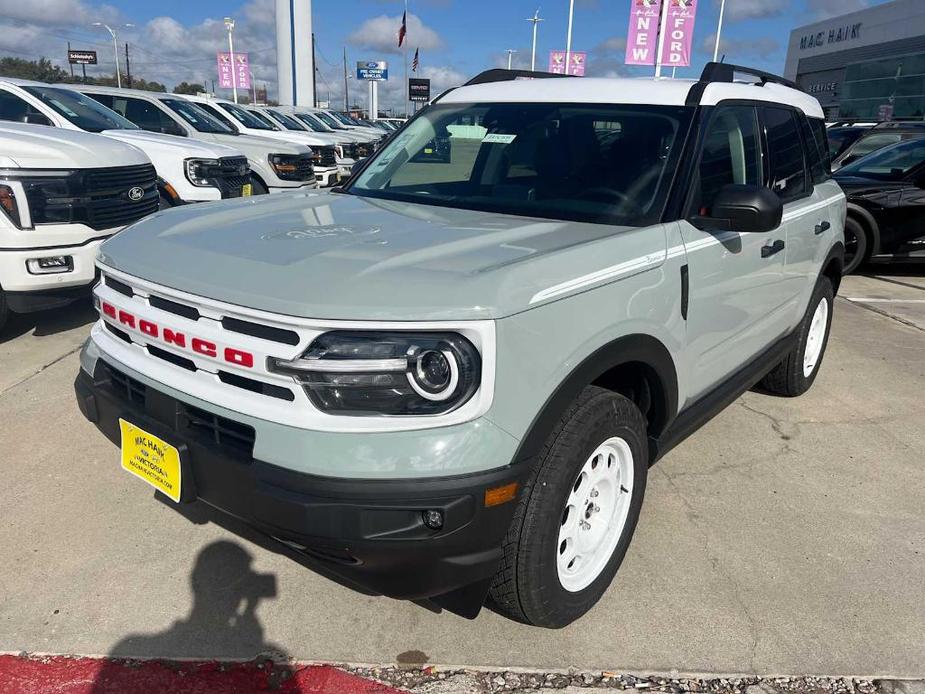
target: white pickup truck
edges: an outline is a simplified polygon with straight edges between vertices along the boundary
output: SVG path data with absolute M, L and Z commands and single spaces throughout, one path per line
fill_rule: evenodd
M 100 243 L 128 224 L 158 210 L 158 196 L 155 170 L 147 156 L 137 148 L 112 139 L 81 132 L 43 126 L 0 122 L 0 331 L 10 311 L 24 313 L 63 305 L 83 294 L 89 296 L 88 287 L 95 279 L 95 256 Z
M 64 129 L 96 133 L 134 145 L 146 154 L 156 169 L 162 206 L 173 206 L 191 202 L 212 201 L 241 195 L 249 175 L 246 158 L 237 148 L 140 130 L 136 125 L 92 99 L 66 86 L 8 78 L 0 78 L 0 120 L 58 127 Z

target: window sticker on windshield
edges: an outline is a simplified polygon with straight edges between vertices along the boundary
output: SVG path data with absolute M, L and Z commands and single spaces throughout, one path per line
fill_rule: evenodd
M 65 115 L 71 118 L 77 118 L 78 114 L 56 99 L 49 99 L 50 102 L 63 112 L 65 113 Z
M 492 143 L 509 144 L 513 142 L 517 136 L 516 134 L 490 133 L 482 139 L 482 143 Z

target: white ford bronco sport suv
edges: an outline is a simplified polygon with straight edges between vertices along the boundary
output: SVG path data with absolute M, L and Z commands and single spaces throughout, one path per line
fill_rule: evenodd
M 778 77 L 730 65 L 710 63 L 699 81 L 571 78 L 517 79 L 517 71 L 486 72 L 422 110 L 339 189 L 173 212 L 138 224 L 101 246 L 100 318 L 82 352 L 76 394 L 82 413 L 122 449 L 121 465 L 179 504 L 200 499 L 319 561 L 355 584 L 398 598 L 428 598 L 463 615 L 475 616 L 488 594 L 501 611 L 529 624 L 561 628 L 589 610 L 607 589 L 627 550 L 641 509 L 649 466 L 753 384 L 788 397 L 807 391 L 820 371 L 842 266 L 845 196 L 829 178 L 822 110 L 816 100 Z M 734 82 L 735 72 L 752 74 L 755 83 Z
M 132 146 L 96 135 L 35 125 L 0 122 L 0 331 L 10 312 L 24 313 L 62 306 L 78 298 L 87 297 L 96 274 L 95 259 L 100 243 L 123 227 L 156 211 L 158 207 L 155 170 L 144 153 Z

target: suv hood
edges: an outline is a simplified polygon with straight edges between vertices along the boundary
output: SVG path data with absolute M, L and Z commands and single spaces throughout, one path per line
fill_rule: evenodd
M 104 265 L 164 286 L 237 305 L 304 318 L 370 320 L 456 320 L 496 318 L 529 309 L 538 292 L 577 277 L 576 267 L 598 269 L 626 259 L 596 257 L 593 242 L 627 229 L 610 225 L 547 220 L 386 201 L 324 191 L 266 196 L 177 208 L 137 223 L 102 244 L 100 258 Z M 666 241 L 664 230 L 658 227 L 627 235 L 630 253 L 664 258 Z
M 103 131 L 99 134 L 136 146 L 150 155 L 154 153 L 177 157 L 181 159 L 191 157 L 214 158 L 240 156 L 241 152 L 234 148 L 219 144 L 213 144 L 190 138 L 151 132 L 142 130 L 115 129 Z
M 268 154 L 305 154 L 308 150 L 308 146 L 265 137 L 242 134 L 237 135 L 220 133 L 208 134 L 211 140 L 241 151 L 250 158 L 265 160 Z

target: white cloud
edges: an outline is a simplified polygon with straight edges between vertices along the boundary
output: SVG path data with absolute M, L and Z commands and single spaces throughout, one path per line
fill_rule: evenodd
M 767 36 L 745 39 L 738 39 L 730 37 L 725 34 L 721 37 L 719 55 L 726 55 L 726 61 L 733 63 L 742 62 L 737 60 L 736 56 L 767 58 L 772 56 L 781 50 L 781 43 L 772 37 Z M 717 35 L 713 33 L 703 39 L 700 47 L 703 52 L 712 55 Z
M 733 21 L 764 18 L 782 15 L 789 8 L 789 0 L 784 1 L 778 0 L 726 0 L 724 18 Z M 719 7 L 721 0 L 714 0 L 714 4 Z
M 869 0 L 808 0 L 807 7 L 814 15 L 816 19 L 825 19 L 830 17 L 844 14 L 866 8 L 870 5 Z
M 402 50 L 398 46 L 398 36 L 402 15 L 393 16 L 381 15 L 367 20 L 346 39 L 351 45 L 374 52 L 368 58 L 373 59 L 382 54 L 401 54 Z M 404 46 L 412 51 L 418 47 L 423 51 L 437 50 L 443 46 L 443 42 L 437 32 L 423 24 L 417 15 L 409 13 L 407 17 L 407 33 Z

